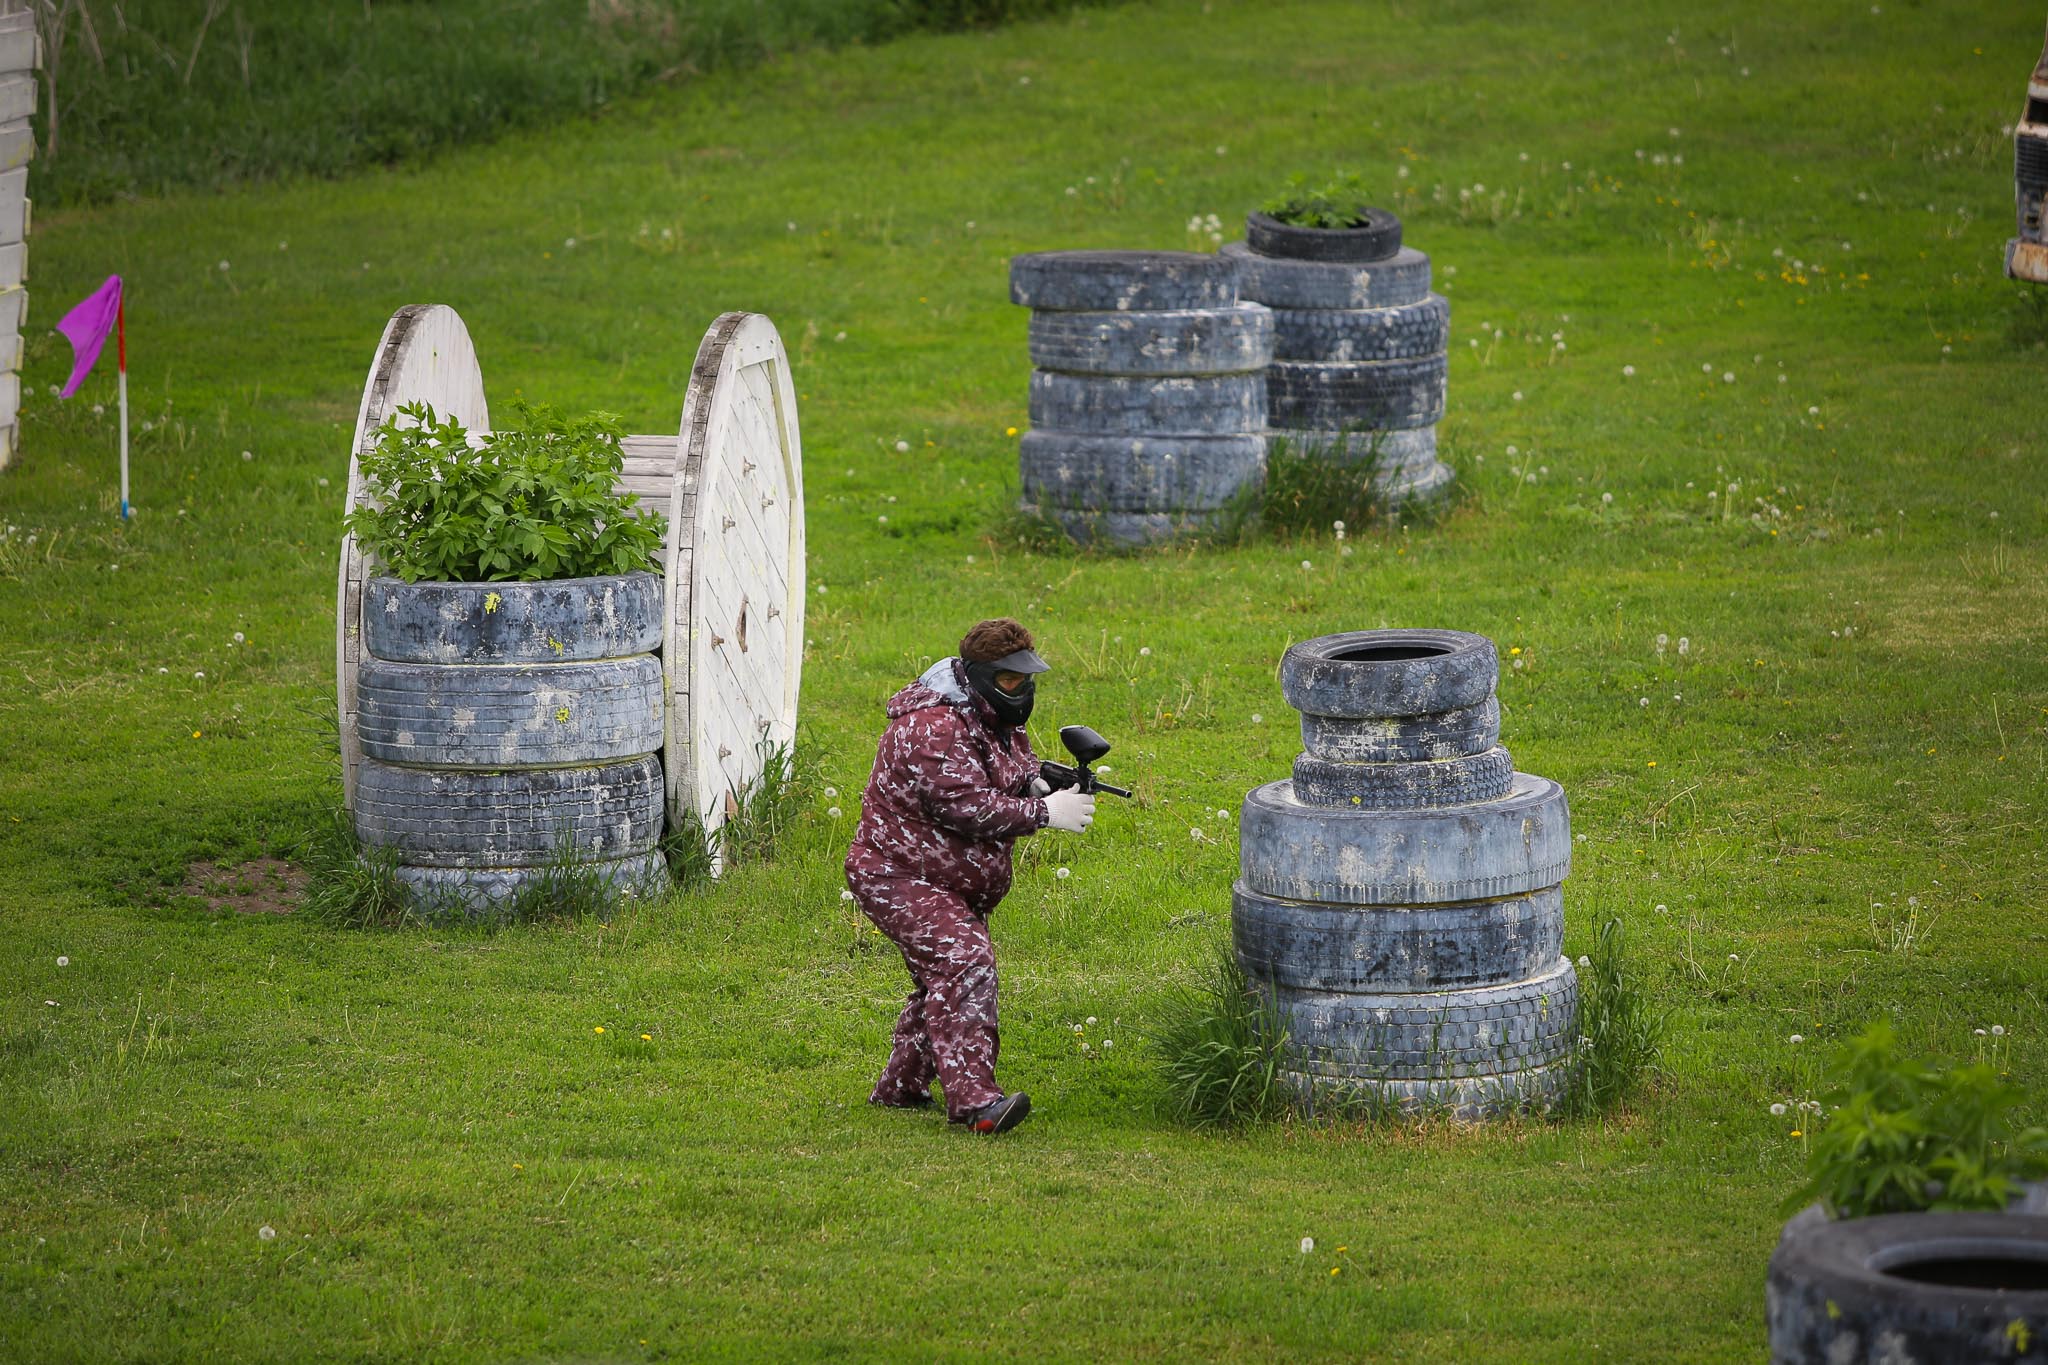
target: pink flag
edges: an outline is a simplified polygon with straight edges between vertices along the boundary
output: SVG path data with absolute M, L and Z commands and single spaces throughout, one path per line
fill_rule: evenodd
M 119 275 L 111 275 L 102 286 L 68 312 L 56 326 L 72 343 L 76 356 L 73 372 L 59 395 L 65 399 L 73 395 L 96 362 L 107 338 L 116 326 L 121 304 L 122 284 Z

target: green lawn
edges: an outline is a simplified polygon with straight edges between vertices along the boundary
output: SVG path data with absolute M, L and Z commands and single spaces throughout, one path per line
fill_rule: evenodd
M 128 277 L 137 518 L 116 519 L 111 373 L 57 405 L 69 348 L 33 334 L 23 455 L 1 484 L 0 766 L 0 1353 L 13 1359 L 930 1357 L 1757 1360 L 1763 1351 L 1762 1279 L 1801 1146 L 1766 1106 L 1810 1093 L 1817 1050 L 1880 1015 L 1914 1045 L 1962 1059 L 2001 1023 L 2018 1084 L 2048 1085 L 2048 674 L 2047 307 L 1999 273 L 2011 221 L 2011 123 L 2038 48 L 2039 8 L 2016 3 L 1669 6 L 1655 19 L 1552 0 L 1512 8 L 1176 0 L 982 34 L 916 39 L 708 78 L 560 130 L 344 180 L 37 216 L 33 315 L 40 330 L 111 270 Z M 488 388 L 672 430 L 696 342 L 722 309 L 768 312 L 796 359 L 808 476 L 811 595 L 803 710 L 811 812 L 774 862 L 620 920 L 479 934 L 334 932 L 302 916 L 217 914 L 183 892 L 188 869 L 286 853 L 328 800 L 334 570 L 348 430 L 382 323 L 406 302 L 451 303 L 476 337 Z M 1300 747 L 1273 670 L 1290 639 L 1380 624 L 1462 627 L 1501 643 L 1506 742 L 1522 767 L 1565 784 L 1582 840 L 1566 894 L 1569 951 L 1615 915 L 1672 1027 L 1661 1073 L 1632 1113 L 1605 1122 L 1185 1132 L 1158 1118 L 1147 1021 L 1227 934 L 1237 802 Z M 1004 262 L 1023 249 L 1191 245 L 1190 217 L 1238 219 L 1290 173 L 1362 169 L 1432 257 L 1454 311 L 1447 450 L 1467 494 L 1439 523 L 1121 558 L 1027 552 L 1003 534 L 1028 367 Z M 1009 611 L 1040 632 L 1042 728 L 1093 723 L 1140 800 L 1105 808 L 1089 836 L 1030 840 L 998 928 L 1007 1084 L 1037 1101 L 1031 1124 L 996 1143 L 862 1104 L 906 977 L 841 906 L 838 866 L 887 696 L 977 618 Z M 1092 1015 L 1115 1049 L 1084 1058 L 1070 1029 Z

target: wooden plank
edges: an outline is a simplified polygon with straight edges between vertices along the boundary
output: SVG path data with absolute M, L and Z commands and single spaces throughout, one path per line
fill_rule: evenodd
M 21 381 L 18 373 L 9 372 L 0 375 L 0 425 L 14 426 L 20 409 Z
M 24 9 L 0 14 L 0 32 L 14 32 L 34 29 L 34 10 Z
M 0 77 L 0 122 L 29 118 L 35 113 L 38 84 L 31 73 L 17 73 Z
M 0 244 L 9 244 L 22 241 L 26 233 L 30 215 L 30 206 L 26 196 L 27 170 L 24 166 L 0 173 Z
M 17 332 L 0 332 L 0 370 L 17 371 L 21 368 L 24 352 L 23 337 Z
M 23 118 L 0 124 L 0 169 L 12 169 L 25 166 L 35 156 L 36 146 L 33 132 L 27 119 Z
M 6 469 L 12 462 L 17 447 L 17 426 L 10 424 L 0 428 L 0 470 Z
M 0 246 L 0 289 L 13 288 L 24 283 L 26 276 L 26 245 L 24 241 Z
M 39 36 L 32 27 L 11 29 L 0 28 L 0 74 L 28 71 L 42 66 L 42 49 Z

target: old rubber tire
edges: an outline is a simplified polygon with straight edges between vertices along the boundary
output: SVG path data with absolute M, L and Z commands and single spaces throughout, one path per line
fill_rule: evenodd
M 1360 205 L 1359 216 L 1365 221 L 1358 227 L 1338 229 L 1311 228 L 1282 222 L 1260 210 L 1247 215 L 1246 244 L 1252 252 L 1268 257 L 1310 261 L 1377 262 L 1393 256 L 1401 247 L 1402 223 L 1388 210 Z
M 663 582 L 659 574 L 644 573 L 535 582 L 404 582 L 391 576 L 372 578 L 363 586 L 362 643 L 369 654 L 388 661 L 446 664 L 546 663 L 623 657 L 657 651 L 662 641 Z
M 1504 899 L 1406 907 L 1368 908 L 1269 897 L 1250 890 L 1240 880 L 1232 889 L 1232 932 L 1237 959 L 1248 976 L 1294 989 L 1321 992 L 1417 992 L 1502 984 L 1534 978 L 1559 959 L 1563 919 L 1561 888 L 1554 887 Z
M 1029 326 L 1029 350 L 1032 363 L 1041 369 L 1068 373 L 1137 376 L 1207 375 L 1261 370 L 1273 359 L 1274 315 L 1261 304 L 1242 303 L 1225 308 L 1156 312 L 1088 312 L 1034 311 Z
M 1441 462 L 1432 462 L 1424 468 L 1386 471 L 1375 477 L 1375 490 L 1390 507 L 1428 502 L 1446 493 L 1455 479 L 1454 469 Z
M 1344 718 L 1302 714 L 1301 723 L 1304 748 L 1308 755 L 1335 763 L 1362 763 L 1385 764 L 1461 758 L 1486 752 L 1498 743 L 1500 728 L 1498 700 L 1490 698 L 1476 705 L 1430 714 L 1396 717 Z
M 1415 304 L 1369 309 L 1274 309 L 1272 354 L 1274 359 L 1320 363 L 1367 363 L 1445 355 L 1449 332 L 1449 305 L 1442 295 L 1431 293 Z
M 1010 273 L 1011 302 L 1039 310 L 1144 312 L 1233 307 L 1239 300 L 1237 268 L 1229 258 L 1203 253 L 1121 250 L 1080 250 L 1031 253 L 1012 258 Z
M 1989 1212 L 1895 1214 L 1828 1221 L 1820 1218 L 1787 1229 L 1769 1264 L 1765 1291 L 1771 1360 L 1776 1365 L 1810 1362 L 2025 1362 L 2048 1363 L 2048 1217 Z M 2011 1287 L 2001 1290 L 1980 1286 L 1985 1279 L 2004 1279 Z
M 1288 704 L 1304 714 L 1356 719 L 1418 717 L 1480 705 L 1495 694 L 1499 660 L 1492 640 L 1469 632 L 1432 629 L 1395 629 L 1339 632 L 1297 642 L 1285 651 L 1279 669 L 1280 688 Z
M 364 754 L 387 762 L 426 766 L 498 768 L 605 763 L 660 752 L 663 736 L 663 679 L 660 659 L 649 654 L 630 658 L 567 664 L 507 666 L 406 664 L 363 658 L 358 669 L 358 732 Z
M 1435 760 L 1390 762 L 1335 762 L 1303 752 L 1293 764 L 1293 789 L 1296 799 L 1306 804 L 1383 810 L 1445 807 L 1497 800 L 1508 793 L 1514 775 L 1512 759 L 1507 749 L 1498 746 L 1475 755 Z
M 1355 427 L 1382 430 L 1402 430 L 1430 426 L 1443 417 L 1447 393 L 1447 359 L 1442 355 L 1364 364 L 1328 364 L 1276 360 L 1266 371 L 1269 422 L 1277 428 L 1324 429 Z
M 1520 981 L 1454 990 L 1367 993 L 1308 991 L 1255 978 L 1260 993 L 1274 1005 L 1290 1037 L 1291 1065 L 1306 1075 L 1336 1079 L 1419 1080 L 1496 1074 L 1555 1064 L 1572 1055 L 1577 1039 L 1577 978 L 1569 958 L 1554 957 L 1538 975 Z
M 1278 309 L 1377 309 L 1412 304 L 1423 300 L 1430 291 L 1431 273 L 1428 255 L 1406 246 L 1387 260 L 1374 263 L 1340 263 L 1283 260 L 1257 255 L 1240 242 L 1222 245 L 1218 254 L 1238 267 L 1239 297 Z
M 1036 429 L 1025 433 L 1020 443 L 1020 473 L 1025 501 L 1047 508 L 1117 512 L 1206 512 L 1220 508 L 1263 479 L 1266 443 L 1257 435 L 1221 436 L 1109 437 Z
M 1382 472 L 1406 471 L 1419 472 L 1436 463 L 1438 446 L 1435 426 L 1393 431 L 1376 431 L 1365 429 L 1319 431 L 1271 427 L 1269 416 L 1268 441 L 1269 459 L 1276 448 L 1294 456 L 1341 464 L 1376 463 Z
M 1567 799 L 1555 781 L 1518 773 L 1508 795 L 1496 801 L 1455 807 L 1385 811 L 1306 805 L 1293 798 L 1291 779 L 1266 784 L 1251 791 L 1240 807 L 1240 876 L 1251 891 L 1287 899 L 1361 905 L 1409 905 L 1506 898 L 1557 885 L 1569 874 L 1571 840 Z
M 1229 525 L 1226 512 L 1117 512 L 1055 507 L 1031 508 L 1062 529 L 1076 544 L 1124 549 L 1135 549 L 1201 538 L 1219 533 Z
M 414 914 L 429 923 L 496 921 L 508 916 L 522 892 L 562 875 L 556 867 L 450 868 L 401 865 L 394 869 L 397 881 L 407 890 Z M 576 874 L 600 878 L 616 895 L 649 898 L 662 894 L 670 884 L 666 862 L 659 852 L 651 852 L 618 859 L 590 861 L 577 866 Z
M 1256 434 L 1266 426 L 1266 380 L 1261 372 L 1196 377 L 1150 378 L 1069 375 L 1035 369 L 1030 381 L 1029 414 L 1033 427 L 1088 434 L 1123 435 Z
M 352 813 L 357 837 L 367 847 L 393 849 L 401 862 L 417 866 L 464 867 L 536 866 L 566 852 L 585 858 L 614 859 L 653 850 L 662 836 L 665 813 L 663 774 L 659 758 L 651 754 L 616 764 L 503 770 L 403 768 L 366 758 L 359 769 Z
M 1568 1092 L 1575 1063 L 1570 1057 L 1549 1065 L 1479 1076 L 1417 1080 L 1315 1077 L 1283 1066 L 1277 1077 L 1307 1117 L 1328 1116 L 1346 1119 L 1378 1119 L 1400 1115 L 1439 1115 L 1462 1121 L 1475 1121 L 1515 1113 L 1548 1113 Z

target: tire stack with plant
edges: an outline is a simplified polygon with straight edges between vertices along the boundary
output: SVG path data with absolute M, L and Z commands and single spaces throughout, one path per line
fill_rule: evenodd
M 1551 1104 L 1566 1093 L 1577 1034 L 1578 979 L 1562 953 L 1562 881 L 1568 872 L 1571 841 L 1566 797 L 1555 782 L 1517 772 L 1499 740 L 1496 647 L 1483 636 L 1440 630 L 1375 630 L 1326 635 L 1291 646 L 1279 668 L 1283 694 L 1301 714 L 1304 746 L 1291 778 L 1252 790 L 1241 808 L 1241 875 L 1233 891 L 1233 939 L 1245 975 L 1270 1003 L 1289 1039 L 1288 1083 L 1306 1108 L 1370 1113 L 1439 1110 L 1467 1119 Z
M 1030 430 L 1021 438 L 1020 467 L 1024 505 L 1055 522 L 1077 541 L 1133 546 L 1166 541 L 1216 526 L 1262 486 L 1265 468 L 1266 388 L 1262 373 L 1272 357 L 1273 321 L 1268 308 L 1239 302 L 1235 269 L 1221 257 L 1178 252 L 1074 251 L 1024 254 L 1011 262 L 1011 300 L 1031 308 Z
M 1394 502 L 1430 497 L 1446 488 L 1453 474 L 1437 457 L 1435 425 L 1445 411 L 1449 303 L 1432 291 L 1428 255 L 1402 243 L 1402 225 L 1390 212 L 1366 205 L 1356 176 L 1342 176 L 1316 189 L 1296 178 L 1287 192 L 1248 216 L 1246 242 L 1226 244 L 1221 253 L 1239 265 L 1241 295 L 1267 305 L 1274 312 L 1274 359 L 1266 374 L 1270 431 L 1302 454 L 1371 466 L 1376 490 Z
M 603 415 L 568 422 L 541 408 L 524 409 L 525 426 L 472 439 L 459 423 L 413 404 L 379 428 L 375 448 L 360 458 L 363 497 L 346 524 L 382 572 L 364 585 L 362 652 L 357 668 L 358 734 L 364 758 L 354 777 L 353 832 L 368 859 L 389 861 L 421 917 L 497 918 L 532 900 L 536 887 L 617 893 L 659 885 L 665 806 L 663 768 L 662 578 L 649 570 L 662 544 L 662 521 L 635 515 L 636 495 L 615 492 L 622 460 L 617 422 Z

